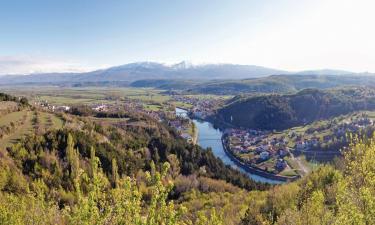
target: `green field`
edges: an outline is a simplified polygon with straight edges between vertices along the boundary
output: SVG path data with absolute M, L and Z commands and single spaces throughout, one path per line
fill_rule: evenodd
M 145 102 L 163 103 L 170 100 L 170 96 L 161 94 L 162 90 L 146 88 L 102 88 L 98 87 L 78 88 L 43 87 L 26 87 L 22 88 L 12 88 L 4 90 L 5 92 L 19 96 L 28 96 L 31 101 L 47 101 L 51 104 L 65 105 L 80 104 L 114 103 L 118 101 L 126 100 L 126 98 L 131 99 L 138 100 Z
M 128 118 L 103 118 L 89 117 L 90 120 L 98 122 L 116 123 L 121 122 L 127 121 L 130 119 Z
M 10 122 L 14 122 L 22 119 L 23 116 L 26 115 L 27 112 L 25 111 L 16 111 L 18 112 L 13 112 L 0 117 L 0 126 L 5 126 L 10 124 Z
M 24 124 L 16 128 L 16 130 L 10 134 L 0 139 L 0 148 L 3 149 L 17 142 L 20 138 L 29 133 L 33 131 L 33 127 L 31 122 L 32 116 L 32 112 L 28 111 L 24 110 L 26 111 L 23 111 L 11 113 L 5 116 L 1 117 L 0 122 L 0 124 L 9 124 L 10 122 L 14 122 L 19 120 L 25 115 L 26 115 L 26 119 Z
M 78 105 L 83 104 L 87 105 L 104 104 L 121 104 L 129 100 L 136 101 L 143 106 L 144 109 L 148 111 L 157 111 L 170 109 L 170 105 L 174 105 L 174 106 L 187 109 L 193 107 L 191 104 L 183 103 L 185 102 L 175 101 L 170 95 L 163 93 L 165 91 L 151 88 L 133 88 L 129 87 L 117 88 L 102 87 L 66 88 L 48 86 L 44 87 L 29 87 L 24 87 L 4 89 L 6 92 L 17 96 L 27 96 L 31 103 L 38 102 L 46 102 L 53 105 Z M 207 98 L 216 99 L 227 99 L 232 96 L 227 96 L 205 95 L 199 94 L 201 95 L 186 95 L 190 97 L 202 99 L 209 99 Z
M 59 129 L 63 127 L 64 123 L 62 119 L 57 116 L 53 114 L 44 112 L 40 112 L 39 115 L 39 116 L 41 119 L 42 124 L 43 128 L 48 129 Z

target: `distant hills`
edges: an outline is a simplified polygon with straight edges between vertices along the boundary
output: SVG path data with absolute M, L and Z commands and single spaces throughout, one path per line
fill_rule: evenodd
M 183 92 L 187 92 L 193 94 L 210 94 L 233 95 L 244 93 L 293 93 L 306 88 L 314 88 L 323 89 L 347 86 L 375 86 L 375 77 L 369 74 L 337 75 L 275 75 L 263 77 L 235 80 L 213 80 L 209 81 L 187 80 L 139 80 L 131 83 L 131 86 L 136 87 L 151 87 L 169 90 L 179 90 Z
M 168 66 L 164 64 L 151 62 L 138 62 L 96 71 L 81 73 L 54 73 L 42 74 L 20 75 L 8 75 L 0 77 L 0 84 L 41 84 L 88 83 L 108 83 L 115 82 L 130 83 L 138 80 L 157 79 L 184 79 L 199 80 L 232 79 L 241 79 L 266 76 L 274 74 L 283 74 L 289 72 L 264 67 L 249 65 L 219 64 L 194 65 L 184 62 Z
M 0 76 L 0 85 L 28 84 L 43 85 L 53 84 L 54 85 L 108 85 L 127 86 L 134 82 L 141 80 L 161 80 L 178 81 L 193 80 L 200 82 L 214 80 L 236 80 L 265 77 L 272 75 L 282 75 L 292 74 L 292 72 L 252 65 L 222 64 L 215 64 L 193 65 L 185 61 L 173 65 L 169 65 L 152 62 L 140 62 L 127 64 L 106 69 L 82 73 L 52 73 L 24 75 L 8 75 Z M 307 71 L 296 73 L 302 75 L 310 75 L 314 74 L 321 75 L 335 75 L 352 74 L 352 72 L 335 70 L 320 70 L 318 71 Z M 140 86 L 139 81 L 135 86 Z
M 293 74 L 300 75 L 348 75 L 353 74 L 353 72 L 341 70 L 323 69 L 321 70 L 307 70 L 295 73 Z

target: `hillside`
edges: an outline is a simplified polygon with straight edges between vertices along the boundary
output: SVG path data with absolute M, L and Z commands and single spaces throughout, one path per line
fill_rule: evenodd
M 14 164 L 2 158 L 1 162 L 0 223 L 5 224 L 23 224 L 31 222 L 35 224 L 69 224 L 177 224 L 181 225 L 194 224 L 234 224 L 253 225 L 270 224 L 313 225 L 348 224 L 375 224 L 373 213 L 375 190 L 373 175 L 375 171 L 373 164 L 375 147 L 373 141 L 356 140 L 346 152 L 344 160 L 337 161 L 336 166 L 323 166 L 297 182 L 276 186 L 264 191 L 247 191 L 222 182 L 204 177 L 180 176 L 174 179 L 176 158 L 170 157 L 170 164 L 165 164 L 158 170 L 153 163 L 149 164 L 151 172 L 138 172 L 136 178 L 118 176 L 119 169 L 115 160 L 111 161 L 111 174 L 103 173 L 101 164 L 98 164 L 100 155 L 92 147 L 87 155 L 81 155 L 81 145 L 77 145 L 75 135 L 68 134 L 64 142 L 62 155 L 48 151 L 48 144 L 55 144 L 54 135 L 45 136 L 35 143 L 41 144 L 46 147 L 45 152 L 35 149 L 31 153 L 38 153 L 38 158 L 29 158 L 28 154 L 32 145 L 18 152 L 14 147 L 10 152 Z M 176 191 L 185 193 L 178 199 L 173 199 L 173 195 Z M 60 157 L 67 158 L 62 165 L 59 161 Z M 25 166 L 23 173 L 19 169 L 21 165 Z
M 45 207 L 31 197 L 37 194 L 50 203 L 50 207 L 34 209 L 45 213 L 59 209 L 63 210 L 76 209 L 86 204 L 81 200 L 85 197 L 94 195 L 93 188 L 101 188 L 102 192 L 110 199 L 118 190 L 125 199 L 128 195 L 120 191 L 130 191 L 121 185 L 134 185 L 131 194 L 144 196 L 139 199 L 143 208 L 147 205 L 146 209 L 151 211 L 154 191 L 159 190 L 162 196 L 158 201 L 168 201 L 171 205 L 173 200 L 189 205 L 191 216 L 183 220 L 196 220 L 196 212 L 210 212 L 205 207 L 196 205 L 192 193 L 201 196 L 216 194 L 226 196 L 231 195 L 234 200 L 239 201 L 239 197 L 232 194 L 239 191 L 245 194 L 245 190 L 266 189 L 267 185 L 255 183 L 245 175 L 227 166 L 210 151 L 188 143 L 173 129 L 141 113 L 125 112 L 113 114 L 99 113 L 83 107 L 85 116 L 76 108 L 73 113 L 81 116 L 63 113 L 59 114 L 44 112 L 26 105 L 16 109 L 13 100 L 19 99 L 6 95 L 7 100 L 0 103 L 9 105 L 9 111 L 5 110 L 0 119 L 0 126 L 6 133 L 0 137 L 0 224 L 11 224 L 15 223 L 11 218 L 22 217 L 20 213 L 29 213 L 21 209 L 7 217 L 4 213 L 14 202 L 6 202 L 13 196 L 15 200 L 31 202 L 36 207 Z M 61 224 L 78 224 L 74 220 L 75 212 L 65 212 L 64 216 L 55 212 L 50 215 L 60 216 Z M 238 215 L 229 219 L 239 221 L 245 209 L 242 203 L 236 206 L 228 206 L 226 213 L 232 213 L 233 209 L 241 208 Z M 140 206 L 135 201 L 128 206 L 122 205 L 120 209 Z M 34 223 L 41 224 L 39 218 L 33 217 Z M 176 184 L 173 188 L 167 184 L 170 182 Z M 22 202 L 25 207 L 34 207 Z M 42 188 L 44 193 L 35 192 Z M 171 213 L 171 209 L 167 207 L 166 212 Z M 129 182 L 132 177 L 135 181 Z
M 303 89 L 310 88 L 326 89 L 335 87 L 352 86 L 375 86 L 375 81 L 371 75 L 360 74 L 344 75 L 346 74 L 334 75 L 312 75 L 308 72 L 291 75 L 275 75 L 264 77 L 248 79 L 236 80 L 232 79 L 204 81 L 183 79 L 177 80 L 157 79 L 143 80 L 139 80 L 129 84 L 134 87 L 152 87 L 160 89 L 173 90 L 179 90 L 189 94 L 209 94 L 232 95 L 247 93 L 292 93 Z
M 223 108 L 219 109 L 215 118 L 218 121 L 238 127 L 243 127 L 256 129 L 279 130 L 310 123 L 320 119 L 325 119 L 359 110 L 370 110 L 375 109 L 375 93 L 373 89 L 367 88 L 346 88 L 344 89 L 337 89 L 322 91 L 323 90 L 307 89 L 303 90 L 295 94 L 287 95 L 267 95 L 252 97 L 237 97 L 233 99 Z
M 374 193 L 375 187 L 373 174 L 375 170 L 373 164 L 375 150 L 374 141 L 368 141 L 356 140 L 345 153 L 344 159 L 337 162 L 336 167 L 328 166 L 321 167 L 300 181 L 285 185 L 275 187 L 269 191 L 263 192 L 251 192 L 252 200 L 245 217 L 241 220 L 243 225 L 276 224 L 305 225 L 355 224 L 375 224 L 375 218 L 372 210 L 375 210 L 374 204 L 367 204 L 375 200 Z
M 359 206 L 374 201 L 373 169 L 374 142 L 355 140 L 355 144 L 347 150 L 343 161 L 336 161 L 337 168 L 325 165 L 298 181 L 273 187 L 253 182 L 244 175 L 226 166 L 209 151 L 188 143 L 172 129 L 143 114 L 129 112 L 115 113 L 100 113 L 84 108 L 85 117 L 78 107 L 71 111 L 80 116 L 70 114 L 55 114 L 41 111 L 24 104 L 17 98 L 2 94 L 4 101 L 0 102 L 3 110 L 0 120 L 2 125 L 25 118 L 32 118 L 31 130 L 9 146 L 0 149 L 0 224 L 57 224 L 100 224 L 215 224 L 219 225 L 250 224 L 340 224 L 349 221 L 353 224 L 374 224 L 372 214 L 373 206 L 369 205 L 365 210 Z M 368 89 L 345 89 L 325 91 L 305 90 L 295 95 L 300 98 L 312 95 L 317 99 L 329 100 L 331 93 L 347 100 L 360 98 L 367 100 L 374 94 Z M 355 213 L 358 217 L 349 216 L 348 211 Z M 230 104 L 234 104 L 242 98 L 238 98 Z M 361 103 L 353 100 L 353 106 Z M 286 95 L 289 99 L 294 95 Z
M 38 111 L 29 106 L 27 98 L 17 98 L 6 94 L 0 93 L 0 151 L 2 151 L 16 143 L 28 135 L 34 133 L 39 134 L 47 130 L 54 129 L 59 129 L 63 127 L 64 122 L 60 115 L 53 114 L 51 113 Z

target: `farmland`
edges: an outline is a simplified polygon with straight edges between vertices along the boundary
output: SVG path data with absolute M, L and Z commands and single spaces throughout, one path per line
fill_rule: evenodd
M 124 100 L 127 98 L 146 102 L 163 103 L 170 99 L 168 95 L 163 95 L 161 90 L 146 88 L 102 88 L 98 87 L 82 88 L 69 88 L 48 86 L 43 88 L 37 87 L 24 87 L 20 88 L 14 87 L 4 90 L 7 92 L 19 96 L 28 96 L 33 101 L 45 100 L 52 104 L 83 104 L 106 103 L 113 103 Z
M 15 143 L 19 140 L 26 135 L 31 134 L 39 129 L 45 130 L 62 128 L 64 124 L 63 120 L 56 115 L 44 112 L 35 112 L 27 109 L 27 110 L 12 112 L 0 117 L 0 127 L 4 128 L 2 134 L 2 138 L 0 138 L 0 148 L 3 149 Z

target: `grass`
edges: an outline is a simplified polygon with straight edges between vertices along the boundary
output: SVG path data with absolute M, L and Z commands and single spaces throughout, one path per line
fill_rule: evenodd
M 47 129 L 58 129 L 62 128 L 64 123 L 62 119 L 57 116 L 53 114 L 44 112 L 40 112 L 39 115 L 43 128 Z
M 23 116 L 27 116 L 24 124 L 17 127 L 15 131 L 1 139 L 0 140 L 0 148 L 3 149 L 16 143 L 24 136 L 33 132 L 35 128 L 33 125 L 32 120 L 35 117 L 34 112 L 25 110 L 22 111 L 14 112 L 0 118 L 0 124 L 7 125 L 11 122 L 15 122 L 21 120 Z M 39 116 L 41 125 L 45 130 L 54 129 L 59 129 L 63 127 L 64 123 L 62 119 L 55 115 L 50 113 L 43 112 L 39 112 Z
M 32 112 L 28 111 L 20 111 L 24 114 L 22 115 L 26 115 L 27 117 L 24 124 L 16 128 L 15 132 L 14 132 L 7 136 L 1 139 L 0 140 L 0 148 L 3 149 L 14 144 L 24 136 L 33 131 L 33 128 L 31 120 L 32 118 Z M 10 120 L 9 123 L 11 122 Z
M 76 98 L 73 96 L 66 96 L 68 97 L 60 96 L 41 96 L 39 100 L 46 101 L 51 104 L 64 105 L 82 104 L 86 104 L 95 103 L 99 101 L 97 100 L 86 98 Z M 100 101 L 101 104 L 104 101 Z
M 64 105 L 83 104 L 113 103 L 123 100 L 127 98 L 152 103 L 164 103 L 170 100 L 170 96 L 162 94 L 163 90 L 160 90 L 148 88 L 130 88 L 126 87 L 122 88 L 102 88 L 98 87 L 76 88 L 45 87 L 26 87 L 22 88 L 12 88 L 5 90 L 8 93 L 20 96 L 28 96 L 31 101 L 36 101 L 45 100 L 52 104 Z
M 64 121 L 60 118 L 57 116 L 53 115 L 52 118 L 53 127 L 57 128 L 58 129 L 63 127 L 64 125 Z
M 41 102 L 45 101 L 53 105 L 66 105 L 70 106 L 83 104 L 87 105 L 104 104 L 120 104 L 128 100 L 139 101 L 139 103 L 143 104 L 144 108 L 149 111 L 169 110 L 171 104 L 177 107 L 186 108 L 191 108 L 193 105 L 173 100 L 168 94 L 164 94 L 165 91 L 151 88 L 140 88 L 122 87 L 124 88 L 92 87 L 65 88 L 49 86 L 37 87 L 32 87 L 26 86 L 22 87 L 5 89 L 6 92 L 17 96 L 28 96 L 30 102 Z M 187 95 L 189 96 L 202 99 L 214 98 L 230 98 L 230 96 L 204 95 Z
M 150 111 L 158 111 L 162 109 L 162 106 L 161 105 L 151 104 L 144 104 L 144 109 Z
M 287 169 L 283 171 L 280 173 L 280 175 L 285 176 L 290 176 L 290 177 L 298 175 L 298 174 L 295 170 L 291 169 L 287 170 Z
M 189 109 L 193 107 L 193 105 L 189 104 L 183 102 L 173 101 L 173 103 L 176 107 L 180 108 Z
M 302 169 L 296 161 L 289 157 L 286 157 L 284 158 L 293 171 L 298 174 L 299 173 L 303 175 L 304 173 Z M 308 169 L 310 171 L 318 165 L 313 163 L 308 162 L 304 156 L 299 156 L 296 158 L 298 158 L 302 165 Z
M 90 120 L 100 122 L 105 122 L 114 123 L 127 121 L 130 119 L 128 118 L 102 118 L 90 117 L 89 116 Z
M 18 105 L 16 102 L 6 101 L 1 101 L 0 104 L 0 112 L 3 111 L 10 109 L 16 109 Z
M 18 112 L 13 112 L 0 117 L 0 126 L 5 126 L 10 124 L 10 122 L 14 122 L 19 120 L 22 119 L 23 116 L 26 115 L 27 112 L 25 111 L 16 111 Z
M 293 160 L 289 157 L 286 157 L 284 158 L 290 167 L 294 169 L 298 169 L 298 164 Z
M 191 97 L 201 99 L 210 99 L 214 98 L 219 99 L 229 99 L 233 97 L 232 95 L 221 95 L 205 94 L 197 94 L 195 95 L 186 95 L 186 97 Z
M 311 170 L 314 170 L 319 167 L 319 164 L 316 162 L 312 161 L 308 161 L 304 155 L 298 157 L 303 165 Z
M 139 100 L 143 102 L 151 102 L 160 103 L 164 103 L 169 100 L 170 100 L 170 98 L 169 96 L 157 94 L 156 93 L 154 94 L 149 94 L 131 95 L 130 95 L 125 96 L 131 99 Z

